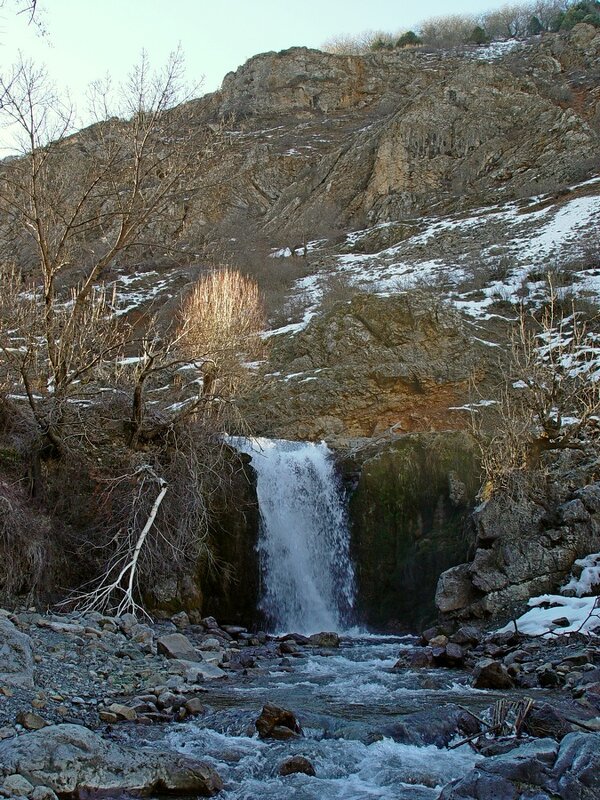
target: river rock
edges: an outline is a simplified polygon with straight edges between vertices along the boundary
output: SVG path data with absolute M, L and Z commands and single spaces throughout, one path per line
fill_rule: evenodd
M 483 689 L 505 689 L 512 688 L 513 682 L 506 668 L 501 662 L 491 659 L 486 658 L 477 662 L 473 671 L 473 675 L 472 684 L 474 688 Z
M 260 737 L 263 738 L 271 738 L 283 740 L 297 737 L 302 735 L 302 730 L 298 721 L 293 712 L 271 704 L 265 704 L 260 715 L 255 724 Z
M 596 800 L 600 795 L 600 734 L 569 733 L 559 745 L 552 739 L 541 739 L 521 745 L 508 753 L 484 759 L 462 779 L 446 787 L 438 800 L 547 800 L 552 797 L 561 800 Z
M 313 647 L 336 648 L 340 646 L 340 638 L 338 634 L 334 632 L 321 632 L 311 635 L 309 638 L 308 644 Z
M 26 729 L 32 731 L 41 729 L 47 726 L 49 724 L 41 716 L 33 712 L 24 712 L 19 713 L 17 716 L 16 721 Z
M 158 652 L 172 659 L 191 661 L 200 661 L 201 657 L 187 637 L 180 633 L 174 633 L 160 637 L 157 641 L 157 646 Z
M 542 738 L 552 738 L 560 741 L 573 730 L 573 727 L 559 711 L 547 703 L 542 703 L 533 707 L 528 714 L 524 723 L 524 731 L 532 736 Z
M 438 800 L 515 800 L 526 797 L 535 798 L 530 787 L 540 787 L 551 780 L 551 771 L 558 749 L 557 743 L 551 739 L 542 739 L 521 746 L 507 753 L 487 758 L 482 761 L 462 779 L 448 786 L 442 792 Z M 546 795 L 539 794 L 539 800 Z M 525 791 L 521 795 L 521 786 Z
M 463 646 L 476 646 L 481 641 L 481 634 L 478 629 L 473 626 L 462 626 L 450 637 L 450 641 Z
M 285 776 L 296 773 L 302 773 L 311 776 L 315 776 L 316 772 L 314 767 L 310 760 L 303 756 L 297 755 L 298 756 L 293 756 L 283 761 L 279 768 L 279 774 Z
M 108 740 L 82 726 L 64 724 L 49 727 L 8 740 L 0 742 L 0 776 L 20 775 L 36 786 L 47 786 L 58 794 L 101 793 L 114 795 L 123 792 L 144 792 L 161 791 L 212 796 L 222 789 L 222 780 L 208 764 L 173 753 L 138 747 L 127 747 Z
M 5 684 L 27 688 L 33 688 L 34 683 L 33 676 L 33 660 L 32 641 L 30 637 L 18 630 L 12 622 L 4 617 L 0 617 L 0 684 Z

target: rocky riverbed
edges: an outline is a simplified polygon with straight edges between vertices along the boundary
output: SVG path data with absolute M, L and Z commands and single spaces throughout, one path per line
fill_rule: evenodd
M 439 628 L 426 631 L 423 638 L 325 635 L 275 637 L 226 626 L 209 617 L 192 625 L 185 613 L 157 623 L 96 613 L 56 615 L 27 611 L 0 613 L 0 796 L 42 799 L 99 791 L 110 797 L 129 792 L 211 795 L 274 798 L 290 793 L 299 798 L 477 798 L 597 798 L 600 794 L 600 651 L 597 638 L 575 634 L 548 640 L 509 633 L 487 635 L 467 626 L 453 633 Z M 516 737 L 510 723 L 496 730 L 490 727 L 503 700 L 529 709 Z

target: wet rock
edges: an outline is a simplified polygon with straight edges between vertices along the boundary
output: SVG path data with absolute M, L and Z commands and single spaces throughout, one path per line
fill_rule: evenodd
M 416 650 L 410 655 L 409 667 L 413 669 L 418 668 L 430 668 L 433 664 L 433 656 L 432 649 L 428 647 L 422 649 Z M 402 668 L 406 666 L 402 660 L 399 660 L 393 669 Z
M 481 640 L 481 635 L 478 629 L 473 626 L 461 626 L 450 638 L 451 641 L 462 646 L 477 646 Z
M 566 735 L 572 732 L 573 727 L 559 711 L 546 703 L 536 705 L 529 712 L 525 720 L 523 730 L 531 736 L 541 738 L 552 738 L 558 741 L 562 740 Z
M 299 653 L 299 648 L 297 644 L 293 641 L 288 640 L 280 643 L 279 648 L 279 652 L 283 655 L 295 655 Z
M 456 667 L 461 666 L 464 662 L 465 654 L 463 648 L 458 644 L 449 642 L 445 649 L 445 658 L 447 663 L 451 666 Z
M 47 786 L 59 794 L 101 793 L 112 795 L 122 792 L 151 792 L 158 789 L 172 793 L 212 796 L 222 789 L 222 781 L 214 769 L 202 762 L 173 753 L 138 747 L 132 748 L 116 744 L 81 726 L 69 725 L 55 725 L 12 739 L 0 742 L 0 777 L 18 773 L 35 785 Z
M 448 643 L 448 639 L 444 634 L 439 634 L 429 640 L 429 646 L 433 648 L 445 648 Z
M 505 754 L 493 756 L 482 761 L 462 779 L 448 786 L 442 792 L 438 800 L 516 800 L 524 796 L 533 800 L 533 793 L 521 794 L 521 788 L 532 787 L 541 787 L 551 780 L 551 771 L 559 745 L 551 739 L 542 739 L 516 748 Z
M 27 688 L 32 688 L 34 684 L 33 677 L 33 660 L 32 641 L 30 637 L 18 630 L 12 622 L 4 617 L 0 617 L 0 684 L 5 684 Z
M 261 738 L 271 738 L 283 740 L 297 737 L 302 735 L 302 730 L 298 721 L 294 714 L 290 711 L 271 704 L 265 704 L 260 715 L 255 724 L 257 730 Z
M 334 632 L 322 632 L 311 635 L 309 638 L 308 644 L 312 647 L 333 648 L 339 647 L 340 643 L 340 638 L 338 634 Z
M 279 766 L 279 774 L 285 776 L 296 773 L 302 773 L 311 776 L 315 776 L 316 774 L 313 764 L 305 757 L 298 755 L 287 759 Z
M 474 688 L 483 689 L 505 689 L 512 688 L 514 684 L 506 668 L 501 662 L 490 659 L 481 659 L 475 666 L 473 673 L 472 684 Z
M 207 707 L 202 702 L 199 698 L 194 697 L 185 701 L 184 706 L 185 710 L 189 716 L 196 716 L 204 714 L 207 712 Z
M 285 636 L 282 641 L 292 641 L 299 645 L 309 645 L 309 637 L 303 635 L 298 633 L 290 633 Z
M 433 639 L 440 634 L 440 629 L 437 627 L 432 627 L 423 631 L 421 635 L 421 644 L 426 645 Z
M 471 736 L 481 731 L 482 726 L 478 719 L 471 713 L 466 710 L 462 710 L 457 719 L 457 729 L 466 736 Z
M 174 633 L 160 637 L 157 641 L 157 646 L 158 652 L 164 655 L 168 658 L 189 661 L 200 661 L 201 657 L 187 637 L 179 633 Z

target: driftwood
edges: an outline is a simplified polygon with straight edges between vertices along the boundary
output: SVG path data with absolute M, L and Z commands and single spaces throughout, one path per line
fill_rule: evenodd
M 521 700 L 512 701 L 503 699 L 498 700 L 489 710 L 490 721 L 485 720 L 462 706 L 459 707 L 468 713 L 486 729 L 463 739 L 456 743 L 449 745 L 448 749 L 455 749 L 466 743 L 470 744 L 483 737 L 488 738 L 495 738 L 507 736 L 520 737 L 525 719 L 533 707 L 534 701 L 530 698 L 525 698 Z

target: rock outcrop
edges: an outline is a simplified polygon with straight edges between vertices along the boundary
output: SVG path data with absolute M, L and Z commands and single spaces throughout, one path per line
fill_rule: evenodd
M 477 362 L 477 353 L 457 313 L 423 293 L 407 292 L 388 297 L 360 293 L 347 302 L 340 302 L 310 322 L 307 328 L 294 336 L 278 337 L 269 367 L 275 371 L 250 400 L 248 411 L 255 429 L 267 435 L 301 439 L 317 439 L 324 436 L 350 437 L 375 436 L 392 427 L 398 432 L 439 430 L 462 425 L 462 417 L 448 409 L 466 402 L 471 373 Z
M 573 492 L 567 486 L 555 487 L 541 500 L 525 496 L 515 499 L 502 495 L 494 496 L 474 512 L 471 518 L 475 550 L 471 561 L 450 569 L 441 575 L 436 595 L 437 608 L 446 616 L 457 619 L 480 618 L 513 618 L 519 615 L 529 597 L 556 591 L 568 576 L 575 560 L 600 549 L 600 484 L 594 483 Z
M 464 560 L 470 543 L 464 532 L 464 525 L 479 486 L 479 468 L 476 444 L 467 433 L 409 434 L 392 443 L 373 448 L 361 462 L 357 486 L 351 497 L 352 547 L 357 573 L 358 612 L 361 620 L 378 629 L 391 625 L 399 630 L 416 629 L 431 621 L 435 614 L 433 599 L 439 574 L 449 566 Z

